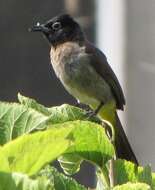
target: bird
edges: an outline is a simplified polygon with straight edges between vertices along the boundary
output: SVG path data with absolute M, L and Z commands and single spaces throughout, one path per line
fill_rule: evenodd
M 32 26 L 30 29 L 31 32 L 41 32 L 47 40 L 51 47 L 50 52 L 50 60 L 56 75 L 63 85 L 66 90 L 79 102 L 90 106 L 94 110 L 93 113 L 101 115 L 102 119 L 104 119 L 108 124 L 110 120 L 115 129 L 115 144 L 116 154 L 118 158 L 125 159 L 133 162 L 138 165 L 138 161 L 133 151 L 126 135 L 117 114 L 117 110 L 123 110 L 125 103 L 125 99 L 123 91 L 117 78 L 115 74 L 112 69 L 108 63 L 107 59 L 103 52 L 90 42 L 88 40 L 86 36 L 79 23 L 70 15 L 65 13 L 58 15 L 47 21 L 43 24 L 38 23 Z

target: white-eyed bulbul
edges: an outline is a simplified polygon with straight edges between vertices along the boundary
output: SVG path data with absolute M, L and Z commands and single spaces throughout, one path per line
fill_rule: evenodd
M 64 86 L 66 90 L 80 102 L 88 105 L 95 110 L 95 113 L 99 113 L 103 119 L 107 120 L 109 118 L 114 114 L 116 119 L 113 124 L 115 128 L 116 135 L 115 140 L 116 153 L 119 158 L 123 158 L 132 161 L 137 164 L 138 164 L 137 160 L 134 154 L 128 141 L 122 126 L 116 113 L 116 109 L 121 109 L 122 111 L 125 104 L 125 100 L 122 89 L 116 76 L 112 70 L 108 63 L 105 55 L 97 48 L 87 40 L 80 26 L 70 15 L 66 14 L 61 15 L 57 16 L 43 24 L 39 24 L 35 25 L 31 28 L 31 31 L 37 32 L 42 32 L 49 42 L 51 47 L 50 56 L 52 65 L 56 75 Z M 102 114 L 100 114 L 100 109 L 103 108 Z M 105 109 L 110 111 L 104 111 L 104 108 L 107 108 Z

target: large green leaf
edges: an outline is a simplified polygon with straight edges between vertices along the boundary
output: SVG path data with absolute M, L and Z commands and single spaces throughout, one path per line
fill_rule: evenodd
M 119 160 L 121 159 L 117 160 L 116 159 L 114 166 L 115 176 L 117 184 L 123 184 L 129 182 L 129 181 L 134 183 L 135 182 L 139 182 L 146 183 L 152 187 L 153 185 L 152 179 L 152 175 L 151 170 L 149 166 L 143 167 L 138 166 L 131 162 L 124 160 Z
M 83 186 L 77 183 L 73 178 L 67 177 L 61 173 L 59 173 L 55 168 L 49 167 L 47 167 L 41 171 L 39 175 L 47 177 L 50 181 L 51 186 L 54 187 L 54 190 L 85 190 L 87 189 Z
M 43 166 L 47 163 L 52 161 L 58 157 L 63 154 L 70 155 L 70 161 L 75 161 L 74 156 L 76 155 L 83 159 L 87 160 L 101 167 L 114 155 L 114 149 L 108 138 L 105 133 L 105 131 L 102 127 L 97 124 L 87 121 L 77 121 L 73 122 L 67 122 L 60 124 L 52 125 L 52 128 L 45 131 L 33 133 L 34 134 L 24 135 L 4 145 L 1 150 L 8 160 L 9 164 L 9 167 L 12 172 L 19 172 L 26 173 L 32 175 L 36 173 Z
M 10 103 L 0 102 L 0 144 L 3 144 L 23 134 L 32 132 L 33 131 L 38 128 L 41 128 L 43 125 L 45 128 L 45 125 L 48 119 L 48 117 L 30 108 L 28 108 L 22 105 L 20 105 L 16 103 Z
M 9 142 L 10 143 L 5 144 L 1 150 L 8 160 L 9 164 L 9 167 L 12 172 L 18 172 L 27 173 L 28 175 L 32 175 L 39 171 L 44 165 L 54 160 L 63 153 L 65 152 L 65 151 L 69 146 L 71 142 L 71 141 L 66 139 L 72 129 L 72 127 L 68 128 L 55 129 L 55 128 L 51 129 L 41 132 L 37 132 L 33 134 L 25 135 L 22 136 L 13 141 Z M 2 169 L 0 164 L 0 166 L 0 172 Z
M 113 190 L 151 190 L 151 187 L 148 185 L 144 183 L 128 183 L 126 184 L 114 187 Z
M 63 127 L 67 127 L 69 123 L 70 126 L 74 126 L 74 129 L 70 135 L 70 139 L 73 140 L 74 140 L 75 145 L 70 147 L 67 152 L 68 154 L 73 153 L 75 153 L 86 160 L 92 161 L 93 162 L 102 167 L 103 163 L 104 164 L 110 159 L 114 156 L 114 148 L 107 136 L 105 132 L 105 129 L 99 125 L 88 121 L 73 121 L 75 122 L 70 122 L 62 124 Z
M 0 190 L 55 190 L 51 187 L 50 182 L 51 181 L 45 178 L 46 177 L 41 177 L 37 179 L 31 179 L 26 175 L 18 173 L 10 173 L 0 172 Z
M 59 160 L 66 174 L 72 174 L 78 171 L 79 169 L 79 165 L 82 159 L 92 162 L 97 165 L 101 167 L 110 159 L 114 156 L 114 150 L 113 146 L 107 136 L 104 129 L 100 125 L 87 121 L 76 121 L 72 122 L 66 122 L 60 125 L 66 128 L 68 125 L 73 126 L 74 126 L 74 130 L 70 133 L 69 137 L 73 142 L 74 140 L 74 145 L 70 147 L 64 155 Z M 70 168 L 74 165 L 75 168 Z

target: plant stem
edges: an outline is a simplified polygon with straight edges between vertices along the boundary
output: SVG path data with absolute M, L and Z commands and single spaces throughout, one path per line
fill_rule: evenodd
M 109 174 L 110 182 L 110 186 L 111 188 L 115 186 L 116 182 L 115 184 L 115 178 L 114 174 L 115 176 L 114 171 L 114 159 L 113 157 L 110 161 Z

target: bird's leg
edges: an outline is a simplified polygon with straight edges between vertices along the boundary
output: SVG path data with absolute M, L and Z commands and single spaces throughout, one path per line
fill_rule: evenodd
M 95 115 L 97 115 L 100 110 L 104 104 L 105 103 L 101 102 L 94 112 Z
M 96 109 L 97 110 L 92 110 L 88 105 L 84 104 L 82 104 L 78 99 L 75 105 L 76 106 L 83 109 L 87 112 L 86 115 L 86 116 L 90 118 L 91 117 L 96 116 L 104 104 L 103 102 L 100 103 Z
M 91 108 L 87 105 L 82 103 L 77 99 L 77 101 L 75 105 L 77 107 L 83 109 L 87 112 L 91 112 L 90 111 L 92 112 Z
M 102 101 L 97 108 L 95 109 L 97 110 L 92 110 L 87 113 L 87 116 L 90 117 L 96 116 L 104 104 Z

